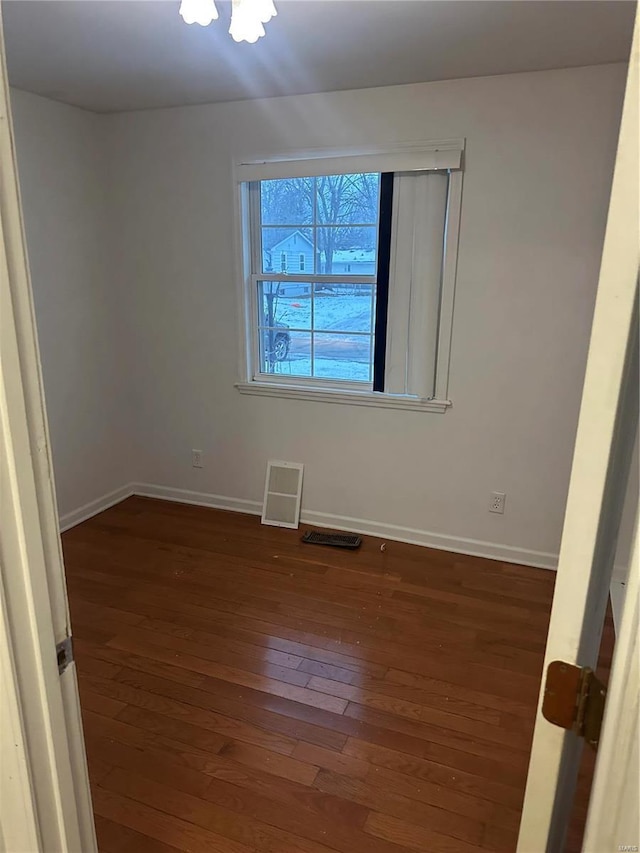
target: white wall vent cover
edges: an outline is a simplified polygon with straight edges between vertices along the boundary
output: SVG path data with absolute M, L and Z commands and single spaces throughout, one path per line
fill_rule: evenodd
M 267 468 L 262 519 L 262 524 L 297 529 L 299 525 L 303 470 L 304 464 L 271 460 L 267 464 Z

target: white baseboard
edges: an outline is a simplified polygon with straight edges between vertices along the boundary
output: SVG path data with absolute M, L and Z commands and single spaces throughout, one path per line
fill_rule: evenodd
M 302 509 L 301 522 L 313 526 L 347 531 L 456 553 L 553 570 L 557 568 L 558 555 L 473 539 L 444 535 L 433 532 L 373 521 Z M 262 515 L 262 502 L 145 483 L 131 483 L 60 517 L 61 533 L 133 495 L 141 496 L 256 515 Z
M 60 528 L 61 533 L 83 522 L 127 498 L 135 494 L 133 484 L 128 484 L 120 488 L 98 498 L 72 511 L 61 516 L 59 520 Z
M 262 515 L 262 503 L 243 499 L 224 496 L 151 484 L 133 483 L 131 493 L 139 496 L 155 498 L 187 504 L 227 510 L 255 515 Z
M 317 526 L 352 531 L 356 533 L 367 534 L 386 539 L 457 553 L 553 570 L 557 568 L 558 556 L 551 553 L 541 552 L 479 540 L 450 536 L 417 529 L 354 518 L 303 510 L 300 517 L 303 522 Z
M 373 521 L 307 510 L 302 509 L 300 522 L 315 526 L 347 531 L 463 554 L 553 570 L 557 568 L 558 555 L 478 540 L 444 535 L 431 532 Z M 261 502 L 149 484 L 134 483 L 131 487 L 134 494 L 184 503 L 258 515 L 263 511 Z

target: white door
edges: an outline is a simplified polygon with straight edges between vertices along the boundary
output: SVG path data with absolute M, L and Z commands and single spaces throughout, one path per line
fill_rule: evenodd
M 40 367 L 18 189 L 2 29 L 0 21 L 0 528 L 0 821 L 0 849 L 10 851 L 63 851 L 70 853 L 90 853 L 97 850 L 85 758 L 75 666 L 59 667 L 56 646 L 67 638 L 69 626 L 65 579 L 60 545 L 48 432 L 44 407 Z
M 638 26 L 636 22 L 587 366 L 544 667 L 544 671 L 518 845 L 518 853 L 561 853 L 572 802 L 583 741 L 571 732 L 555 726 L 543 718 L 541 711 L 547 665 L 555 660 L 595 670 L 611 578 L 612 568 L 638 416 L 638 379 L 639 153 Z M 638 731 L 633 719 L 638 709 L 637 648 L 637 600 L 627 603 L 617 640 L 584 849 L 592 853 L 638 846 L 639 838 L 617 837 L 622 825 L 603 820 L 613 812 L 627 765 L 630 780 L 639 768 L 629 765 Z M 637 577 L 633 573 L 627 596 L 637 596 Z M 616 757 L 618 761 L 618 786 L 603 783 L 614 779 Z M 639 568 L 632 561 L 631 572 L 636 574 Z M 624 672 L 637 677 L 625 680 Z

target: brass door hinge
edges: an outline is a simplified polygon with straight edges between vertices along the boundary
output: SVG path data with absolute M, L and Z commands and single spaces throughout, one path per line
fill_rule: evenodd
M 542 708 L 543 716 L 550 722 L 560 727 L 573 731 L 587 742 L 592 748 L 597 749 L 604 712 L 606 697 L 606 688 L 596 677 L 593 671 L 588 667 L 581 667 L 560 661 L 553 661 L 548 665 Z

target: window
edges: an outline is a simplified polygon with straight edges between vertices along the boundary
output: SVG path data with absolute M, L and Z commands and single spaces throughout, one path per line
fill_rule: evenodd
M 254 274 L 258 317 L 258 374 L 361 383 L 373 383 L 375 310 L 377 277 L 377 247 L 380 212 L 380 174 L 373 173 L 262 181 L 254 187 L 259 200 L 259 232 L 254 238 L 261 243 L 263 257 L 295 241 L 307 243 L 310 262 L 307 271 L 305 253 L 299 254 L 299 266 L 312 280 L 307 294 L 304 280 L 293 282 L 288 274 L 285 287 L 280 277 L 272 276 L 265 264 Z M 360 276 L 339 275 L 344 265 L 340 260 L 347 251 L 358 253 L 363 259 Z M 286 252 L 282 251 L 281 271 L 286 273 Z
M 324 164 L 340 167 L 325 173 L 320 160 L 247 164 L 238 168 L 242 188 L 247 319 L 247 378 L 237 386 L 242 392 L 345 400 L 362 404 L 443 410 L 447 407 L 447 381 L 461 185 L 461 146 L 458 142 L 446 151 L 433 148 L 410 154 L 327 159 Z M 346 170 L 346 166 L 373 165 L 372 158 L 393 170 Z M 297 246 L 298 272 L 287 271 L 287 256 Z M 281 257 L 279 274 L 273 271 L 271 257 Z

